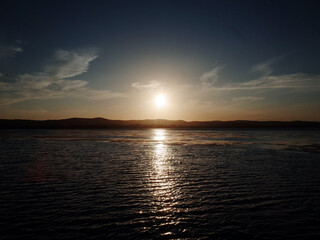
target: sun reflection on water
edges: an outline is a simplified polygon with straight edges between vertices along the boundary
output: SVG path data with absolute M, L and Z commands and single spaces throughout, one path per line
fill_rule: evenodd
M 154 150 L 153 165 L 156 175 L 161 176 L 162 176 L 167 173 L 164 172 L 167 170 L 168 170 L 168 164 L 166 160 L 167 152 L 166 146 L 162 143 L 160 143 L 156 145 Z
M 166 145 L 164 141 L 166 138 L 166 129 L 155 129 L 153 139 L 157 141 L 157 143 L 154 147 L 151 162 L 151 167 L 149 175 L 149 189 L 153 197 L 152 208 L 155 216 L 156 216 L 158 224 L 161 224 L 157 227 L 168 225 L 173 225 L 178 223 L 179 221 L 175 216 L 177 212 L 177 205 L 181 194 L 180 189 L 178 185 L 178 177 L 175 171 L 175 167 L 173 163 L 174 159 L 174 153 L 170 145 Z M 171 233 L 167 233 L 168 235 L 173 234 Z
M 154 134 L 153 139 L 159 142 L 161 142 L 165 140 L 166 138 L 166 130 L 164 129 L 154 129 Z

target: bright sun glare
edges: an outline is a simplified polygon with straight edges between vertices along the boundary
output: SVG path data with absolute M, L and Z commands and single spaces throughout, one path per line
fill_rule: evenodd
M 155 101 L 156 106 L 160 108 L 164 107 L 166 104 L 166 99 L 164 95 L 162 94 L 160 94 L 156 96 Z

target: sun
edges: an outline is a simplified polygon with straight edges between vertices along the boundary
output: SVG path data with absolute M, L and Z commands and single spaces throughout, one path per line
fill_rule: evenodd
M 155 105 L 159 108 L 161 108 L 165 106 L 167 102 L 166 99 L 166 97 L 162 94 L 158 94 L 155 98 Z

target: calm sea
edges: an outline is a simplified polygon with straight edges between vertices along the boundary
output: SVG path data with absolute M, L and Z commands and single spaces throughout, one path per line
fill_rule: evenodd
M 142 130 L 1 130 L 0 138 L 0 239 L 182 239 L 320 239 L 320 131 L 230 130 L 183 130 L 151 129 Z

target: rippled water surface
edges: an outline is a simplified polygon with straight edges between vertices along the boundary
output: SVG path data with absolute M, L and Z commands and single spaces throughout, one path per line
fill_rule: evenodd
M 149 130 L 5 130 L 0 132 L 0 237 L 6 239 L 60 239 L 215 239 L 320 239 L 320 135 L 320 131 L 304 131 L 184 130 L 153 129 Z

